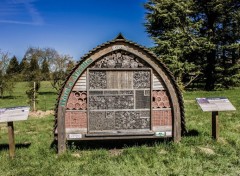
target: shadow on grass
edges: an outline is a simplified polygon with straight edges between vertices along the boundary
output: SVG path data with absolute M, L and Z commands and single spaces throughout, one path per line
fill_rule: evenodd
M 15 144 L 15 148 L 17 149 L 28 148 L 31 146 L 31 143 L 26 143 L 20 144 L 22 143 L 18 144 Z M 8 150 L 9 148 L 9 144 L 0 144 L 0 151 L 4 150 Z
M 38 92 L 39 95 L 57 95 L 57 93 L 55 92 Z
M 109 150 L 114 149 L 121 149 L 131 147 L 141 146 L 145 146 L 152 147 L 158 143 L 170 142 L 173 139 L 169 138 L 164 138 L 166 139 L 161 138 L 159 139 L 124 139 L 106 140 L 100 140 L 82 141 L 67 141 L 67 147 L 68 149 L 87 150 L 105 149 Z M 53 141 L 51 145 L 52 150 L 53 148 L 57 153 L 57 141 Z
M 199 136 L 199 132 L 197 130 L 193 129 L 191 130 L 190 130 L 185 134 L 183 135 L 185 136 L 194 137 Z
M 4 97 L 0 97 L 0 99 L 15 99 L 20 97 L 22 96 L 2 96 Z

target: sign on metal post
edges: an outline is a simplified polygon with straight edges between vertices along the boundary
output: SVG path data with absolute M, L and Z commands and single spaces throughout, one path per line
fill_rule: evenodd
M 202 110 L 202 111 L 207 112 L 212 112 L 212 137 L 217 140 L 219 135 L 218 115 L 218 112 L 221 111 L 232 111 L 236 110 L 236 109 L 229 100 L 225 97 L 213 97 L 209 98 L 196 98 L 197 102 Z
M 15 149 L 14 132 L 14 128 L 13 121 L 16 121 L 27 120 L 29 112 L 30 107 L 28 107 L 22 106 L 24 107 L 20 107 L 2 108 L 0 110 L 0 122 L 7 122 L 8 128 L 9 146 L 9 154 L 12 159 L 15 155 Z

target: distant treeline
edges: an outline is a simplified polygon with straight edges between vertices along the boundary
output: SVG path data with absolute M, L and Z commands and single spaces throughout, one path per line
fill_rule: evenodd
M 19 59 L 14 56 L 11 58 L 9 58 L 9 54 L 0 50 L 0 95 L 3 95 L 4 92 L 9 92 L 10 94 L 14 86 L 14 82 L 19 81 L 36 82 L 39 88 L 40 84 L 40 81 L 51 81 L 53 88 L 59 90 L 66 76 L 70 70 L 74 67 L 75 63 L 72 57 L 68 55 L 60 55 L 55 49 L 49 48 L 36 48 L 30 47 L 26 52 L 24 56 L 19 63 Z

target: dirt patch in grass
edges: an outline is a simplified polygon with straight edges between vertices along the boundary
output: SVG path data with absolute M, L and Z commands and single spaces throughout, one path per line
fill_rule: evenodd
M 197 147 L 200 151 L 200 152 L 210 155 L 214 155 L 215 153 L 212 149 L 204 147 Z
M 47 116 L 55 114 L 54 113 L 54 111 L 53 110 L 43 111 L 39 110 L 37 111 L 28 113 L 30 114 L 28 115 L 32 118 L 42 118 Z
M 122 154 L 123 150 L 124 149 L 110 149 L 109 151 L 109 155 L 112 156 L 118 156 Z
M 78 153 L 72 153 L 74 154 L 70 154 L 75 157 L 80 158 L 82 156 Z

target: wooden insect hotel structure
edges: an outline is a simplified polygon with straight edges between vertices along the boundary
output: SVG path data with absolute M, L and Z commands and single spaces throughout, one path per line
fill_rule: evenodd
M 103 44 L 95 48 L 83 57 L 68 76 L 60 92 L 56 109 L 55 124 L 54 132 L 56 141 L 58 139 L 58 149 L 60 153 L 65 150 L 66 140 L 132 139 L 159 138 L 171 138 L 176 142 L 181 139 L 181 135 L 185 130 L 183 101 L 181 93 L 172 75 L 163 63 L 151 52 L 145 48 L 125 39 L 120 33 L 114 40 Z

